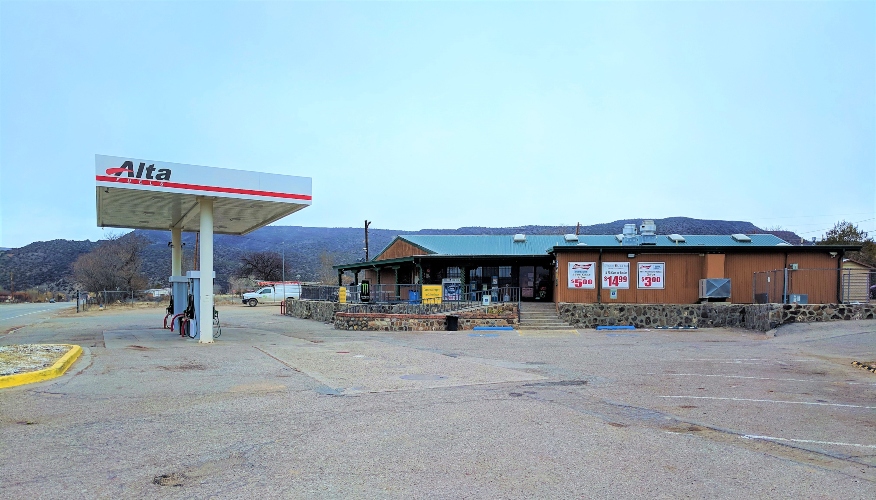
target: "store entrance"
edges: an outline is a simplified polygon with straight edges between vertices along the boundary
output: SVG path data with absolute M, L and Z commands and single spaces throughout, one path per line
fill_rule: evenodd
M 552 293 L 553 289 L 550 268 L 539 266 L 520 266 L 519 271 L 519 281 L 521 289 L 521 300 L 528 301 L 543 301 L 547 302 L 553 300 Z

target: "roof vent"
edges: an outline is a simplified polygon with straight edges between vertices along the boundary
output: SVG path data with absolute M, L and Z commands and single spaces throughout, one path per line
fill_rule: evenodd
M 576 245 L 579 246 L 588 246 L 587 243 L 581 242 L 580 242 Z
M 525 234 L 519 233 L 514 235 L 513 240 L 516 243 L 522 243 L 526 241 L 526 237 Z
M 673 233 L 667 236 L 669 240 L 677 244 L 680 243 L 684 243 L 687 241 L 686 240 L 682 235 Z
M 615 237 L 619 243 L 623 242 L 623 238 L 624 238 L 623 234 L 616 234 Z
M 789 243 L 783 242 L 781 243 L 776 244 L 776 246 L 792 246 Z
M 641 236 L 640 239 L 642 245 L 656 245 L 656 225 L 653 220 L 643 220 L 640 226 L 640 232 Z
M 636 224 L 625 224 L 623 230 L 623 238 L 621 242 L 623 246 L 639 246 L 639 239 L 637 235 L 636 228 Z
M 750 237 L 744 234 L 732 234 L 731 237 L 734 240 L 738 242 L 745 243 L 749 243 L 752 241 Z
M 578 235 L 574 234 L 565 234 L 564 238 L 566 242 L 576 242 L 579 240 Z

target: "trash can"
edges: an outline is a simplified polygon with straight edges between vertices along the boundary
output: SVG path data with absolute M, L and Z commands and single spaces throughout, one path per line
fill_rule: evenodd
M 458 331 L 458 324 L 459 316 L 453 315 L 447 315 L 446 318 L 446 331 Z
M 419 292 L 411 290 L 410 292 L 409 290 L 409 303 L 412 304 L 418 304 L 420 301 L 419 296 Z

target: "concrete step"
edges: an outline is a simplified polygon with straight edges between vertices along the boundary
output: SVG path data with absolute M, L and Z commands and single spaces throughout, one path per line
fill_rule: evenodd
M 576 329 L 567 324 L 559 325 L 530 325 L 520 324 L 517 329 L 524 330 L 574 330 Z
M 528 323 L 552 323 L 565 324 L 565 322 L 555 317 L 551 318 L 537 318 L 521 317 L 520 321 Z

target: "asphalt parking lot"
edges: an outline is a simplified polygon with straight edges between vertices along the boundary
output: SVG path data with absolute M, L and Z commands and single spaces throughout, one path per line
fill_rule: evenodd
M 279 316 L 277 307 L 222 306 L 223 333 L 215 345 L 201 345 L 161 329 L 161 309 L 69 312 L 0 336 L 0 344 L 76 342 L 87 351 L 63 378 L 0 391 L 0 484 L 5 498 L 215 497 L 314 498 L 570 498 L 574 497 L 693 498 L 866 498 L 876 494 L 876 375 L 851 365 L 851 361 L 876 361 L 876 320 L 783 326 L 774 338 L 742 330 L 718 329 L 693 331 L 465 332 L 400 333 L 336 331 L 320 323 Z

